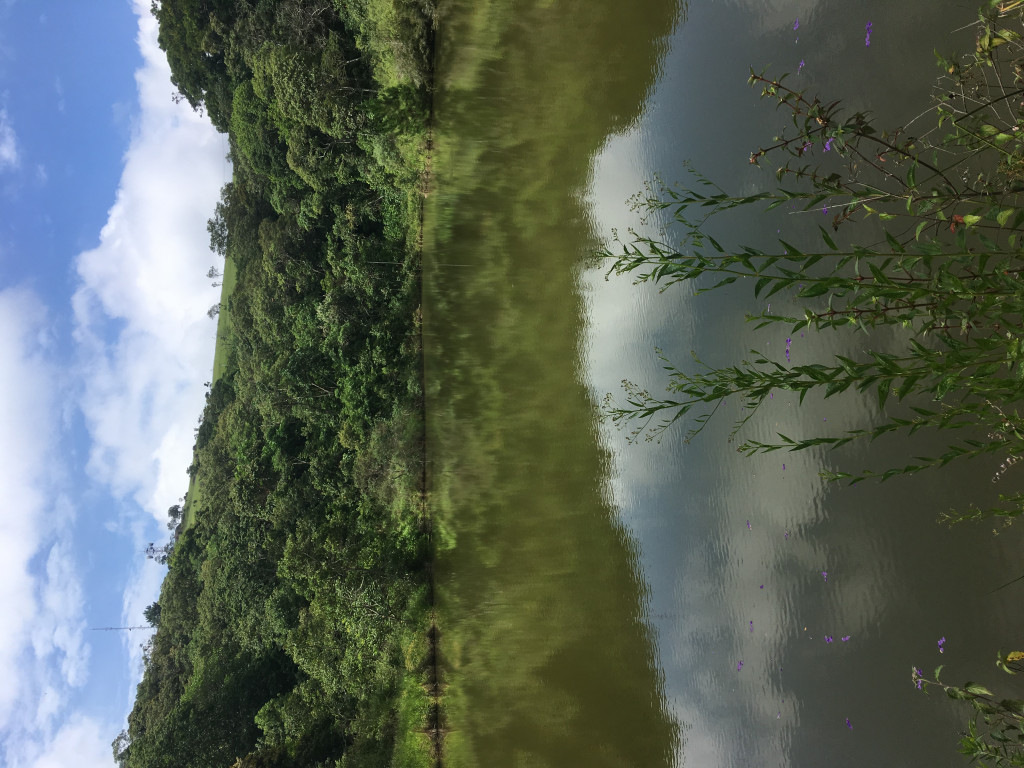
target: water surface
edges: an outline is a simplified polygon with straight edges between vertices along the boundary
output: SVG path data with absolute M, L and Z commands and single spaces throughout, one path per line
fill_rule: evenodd
M 692 349 L 712 365 L 736 361 L 752 346 L 782 358 L 787 336 L 774 330 L 754 334 L 742 317 L 761 308 L 745 291 L 693 296 L 685 289 L 658 292 L 605 276 L 588 258 L 617 229 L 641 225 L 624 201 L 654 174 L 679 179 L 686 159 L 736 192 L 761 188 L 772 180 L 747 164 L 748 152 L 770 139 L 780 117 L 744 85 L 750 64 L 800 72 L 804 83 L 901 122 L 926 107 L 933 49 L 974 13 L 951 3 L 704 3 L 700 9 L 665 1 L 513 2 L 446 2 L 439 37 L 435 184 L 427 205 L 424 316 L 431 499 L 438 525 L 438 589 L 448 710 L 447 765 L 468 766 L 863 766 L 960 765 L 954 742 L 967 713 L 912 688 L 909 667 L 947 663 L 951 678 L 997 681 L 994 654 L 1024 642 L 1017 604 L 1022 586 L 985 594 L 1021 572 L 1019 531 L 939 527 L 937 513 L 988 491 L 998 459 L 910 479 L 844 489 L 821 481 L 820 469 L 886 466 L 932 446 L 895 440 L 841 452 L 741 458 L 727 438 L 736 410 L 727 408 L 696 441 L 685 445 L 681 428 L 656 443 L 633 445 L 597 418 L 596 403 L 625 376 L 656 390 L 665 384 L 653 347 L 683 364 Z M 862 426 L 876 414 L 869 398 L 803 403 L 780 392 L 749 427 L 748 437 Z M 785 217 L 729 222 L 727 237 L 756 244 L 785 226 L 789 238 L 808 238 L 817 221 Z M 804 335 L 791 339 L 794 363 L 861 350 L 863 338 Z M 866 21 L 872 21 L 872 45 L 864 46 Z

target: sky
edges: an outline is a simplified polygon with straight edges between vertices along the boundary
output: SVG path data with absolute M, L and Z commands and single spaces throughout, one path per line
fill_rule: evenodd
M 145 624 L 143 609 L 156 599 L 165 568 L 144 557 L 147 542 L 166 540 L 166 511 L 186 493 L 194 434 L 212 367 L 216 325 L 206 312 L 220 297 L 206 271 L 223 263 L 210 249 L 206 227 L 222 187 L 230 178 L 226 140 L 186 104 L 174 104 L 167 60 L 159 49 L 148 0 L 0 0 L 0 488 L 0 725 L 0 763 L 9 768 L 112 766 L 111 742 L 124 726 L 141 672 L 141 647 L 149 630 L 101 630 Z

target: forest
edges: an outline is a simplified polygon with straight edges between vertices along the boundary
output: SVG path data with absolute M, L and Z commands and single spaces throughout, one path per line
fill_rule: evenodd
M 158 600 L 145 613 L 155 631 L 144 647 L 144 671 L 127 727 L 113 742 L 114 757 L 121 768 L 430 765 L 436 758 L 428 518 L 423 505 L 424 456 L 422 358 L 420 351 L 420 227 L 429 137 L 434 10 L 430 0 L 157 0 L 153 6 L 177 95 L 228 135 L 233 174 L 209 223 L 211 247 L 226 259 L 215 372 L 196 436 L 184 508 L 170 508 L 171 541 L 157 554 L 169 567 Z

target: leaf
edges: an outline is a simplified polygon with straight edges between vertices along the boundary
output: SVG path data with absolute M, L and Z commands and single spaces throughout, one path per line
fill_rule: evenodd
M 927 221 L 921 221 L 918 225 L 915 231 L 915 240 L 919 239 L 922 231 L 928 226 L 929 222 Z
M 1004 699 L 999 702 L 1000 707 L 1006 710 L 1012 711 L 1016 714 L 1024 714 L 1024 700 L 1008 699 Z
M 884 233 L 887 241 L 892 249 L 897 253 L 904 253 L 905 250 L 902 244 L 886 229 Z
M 1005 227 L 1011 216 L 1016 212 L 1016 208 L 1005 208 L 996 215 L 996 220 L 1001 227 Z
M 777 241 L 783 246 L 790 256 L 803 257 L 804 255 L 801 251 L 785 241 L 781 240 Z
M 992 696 L 992 692 L 980 684 L 969 682 L 962 687 L 969 693 L 978 696 Z
M 819 229 L 821 233 L 823 239 L 826 244 L 831 250 L 836 251 L 838 250 L 838 247 L 834 241 L 826 231 L 826 230 L 819 225 Z
M 965 226 L 970 227 L 974 226 L 982 220 L 981 216 L 972 214 L 968 214 L 963 216 L 963 222 Z
M 798 293 L 799 297 L 809 298 L 823 295 L 829 291 L 831 286 L 826 282 L 816 282 L 807 286 Z
M 885 403 L 890 392 L 890 387 L 887 381 L 878 385 L 877 391 L 879 410 L 884 409 Z

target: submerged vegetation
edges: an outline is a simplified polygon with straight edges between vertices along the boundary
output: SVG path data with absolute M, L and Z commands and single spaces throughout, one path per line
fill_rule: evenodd
M 666 396 L 657 396 L 626 380 L 624 404 L 609 394 L 604 410 L 618 426 L 631 428 L 630 439 L 651 439 L 676 422 L 692 416 L 688 437 L 697 436 L 720 407 L 733 398 L 742 402 L 742 414 L 731 433 L 734 438 L 775 391 L 828 398 L 849 391 L 875 394 L 878 413 L 873 426 L 817 436 L 776 435 L 774 441 L 742 440 L 737 449 L 747 455 L 842 445 L 931 430 L 941 449 L 892 468 L 826 473 L 831 478 L 855 483 L 872 477 L 883 480 L 943 466 L 954 460 L 996 453 L 1004 460 L 991 482 L 1003 481 L 1007 469 L 1024 458 L 1024 353 L 1021 336 L 1024 305 L 1024 2 L 1006 0 L 989 2 L 978 17 L 975 49 L 970 55 L 937 59 L 942 72 L 930 107 L 915 122 L 932 118 L 932 127 L 915 136 L 908 127 L 881 131 L 870 117 L 790 86 L 787 77 L 752 71 L 749 82 L 791 118 L 791 127 L 750 154 L 750 164 L 763 166 L 779 157 L 776 189 L 743 196 L 731 195 L 695 171 L 693 187 L 652 186 L 634 202 L 645 215 L 667 212 L 684 234 L 680 245 L 636 233 L 600 254 L 612 263 L 610 271 L 667 288 L 683 282 L 700 293 L 746 283 L 767 308 L 747 316 L 756 328 L 780 327 L 789 332 L 864 334 L 860 356 L 835 354 L 827 361 L 790 365 L 788 343 L 784 362 L 752 349 L 748 360 L 724 367 L 707 366 L 694 356 L 695 369 L 682 369 L 658 351 L 669 377 Z M 987 765 L 1024 765 L 1024 701 L 999 698 L 979 683 L 951 686 L 939 680 L 940 667 L 930 679 L 915 667 L 911 678 L 918 689 L 936 688 L 971 705 L 975 713 L 960 741 L 961 754 Z M 721 242 L 710 233 L 715 220 L 776 210 L 824 214 L 827 227 L 818 226 L 811 246 L 800 233 L 780 238 L 770 249 Z M 1010 522 L 1024 512 L 1024 491 L 1014 491 L 944 516 L 949 523 L 995 516 Z M 1017 674 L 1023 654 L 1016 652 L 996 659 L 1002 671 Z
M 145 668 L 126 730 L 113 742 L 115 758 L 123 768 L 166 766 L 426 766 L 434 760 L 429 716 L 432 711 L 428 526 L 422 502 L 423 450 L 421 358 L 419 346 L 419 220 L 427 145 L 433 16 L 430 0 L 212 0 L 164 0 L 152 6 L 180 97 L 229 135 L 233 176 L 210 223 L 211 244 L 227 261 L 215 376 L 199 428 L 184 519 L 168 547 L 159 551 L 169 568 L 158 602 L 145 612 L 156 631 L 145 646 Z

